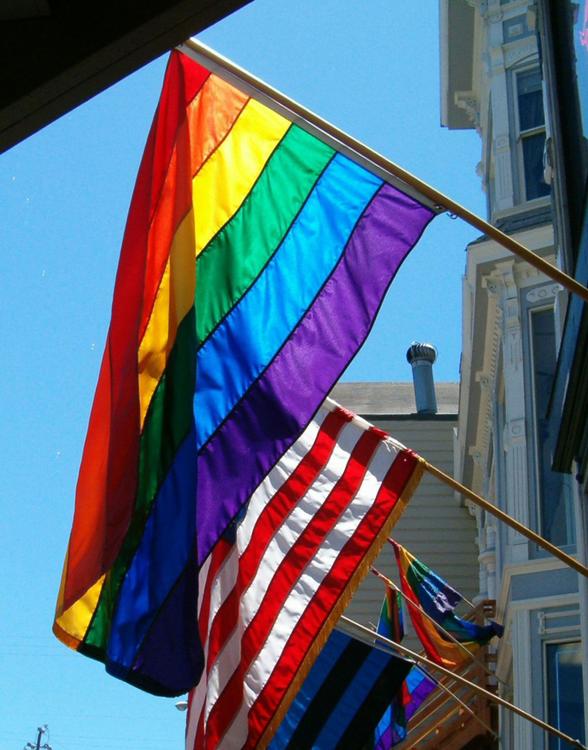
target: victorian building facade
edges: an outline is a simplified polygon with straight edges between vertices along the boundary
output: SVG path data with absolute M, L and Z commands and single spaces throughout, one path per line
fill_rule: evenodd
M 463 288 L 463 344 L 455 474 L 463 482 L 572 555 L 578 552 L 578 511 L 576 483 L 571 474 L 552 470 L 558 435 L 552 426 L 552 396 L 560 347 L 566 324 L 567 297 L 562 288 L 485 236 L 468 245 Z M 491 222 L 552 263 L 561 262 L 563 247 L 552 204 L 553 162 L 550 158 L 553 131 L 547 104 L 552 93 L 546 84 L 538 35 L 537 4 L 522 0 L 441 0 L 442 123 L 449 128 L 476 128 L 481 137 L 482 157 L 477 167 L 487 198 L 488 217 Z M 582 636 L 581 599 L 577 574 L 483 512 L 476 510 L 478 534 L 481 596 L 497 600 L 497 614 L 507 629 L 498 647 L 496 667 L 501 692 L 517 704 L 580 740 L 585 737 L 582 686 Z M 527 722 L 502 711 L 499 724 L 502 747 L 509 750 L 564 747 Z

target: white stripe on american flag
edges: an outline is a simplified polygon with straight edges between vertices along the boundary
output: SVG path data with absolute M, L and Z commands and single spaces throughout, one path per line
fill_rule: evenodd
M 206 665 L 201 682 L 191 695 L 186 738 L 187 750 L 254 747 L 261 732 L 256 729 L 251 736 L 251 709 L 264 689 L 264 706 L 273 705 L 273 672 L 289 638 L 298 636 L 296 627 L 304 613 L 317 609 L 321 595 L 321 583 L 340 566 L 341 551 L 353 536 L 375 500 L 379 489 L 401 447 L 382 442 L 383 434 L 373 429 L 367 436 L 364 424 L 350 423 L 350 414 L 329 406 L 320 410 L 305 432 L 271 471 L 252 496 L 244 519 L 237 531 L 235 543 L 231 548 L 225 541 L 216 546 L 200 572 L 199 624 L 204 645 Z M 338 480 L 349 470 L 358 484 L 357 495 Z M 311 480 L 309 488 L 299 481 L 303 466 Z M 277 508 L 284 517 L 277 526 L 270 526 Z M 224 615 L 233 602 L 234 616 L 229 623 Z M 321 623 L 326 620 L 328 613 L 321 613 Z M 322 453 L 316 446 L 322 440 Z

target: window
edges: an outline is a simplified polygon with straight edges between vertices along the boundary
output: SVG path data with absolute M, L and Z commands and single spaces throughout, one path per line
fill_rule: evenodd
M 547 718 L 548 722 L 570 736 L 579 740 L 584 744 L 584 723 L 582 677 L 582 658 L 580 641 L 558 643 L 545 643 Z M 560 739 L 550 735 L 548 749 L 553 750 L 566 750 L 571 746 Z
M 517 73 L 516 80 L 518 123 L 518 139 L 523 195 L 525 200 L 529 201 L 549 194 L 550 190 L 543 177 L 543 157 L 545 142 L 545 118 L 544 113 L 541 81 L 539 69 Z
M 564 546 L 574 543 L 570 489 L 565 475 L 551 470 L 551 462 L 554 446 L 554 436 L 549 434 L 547 413 L 556 363 L 554 312 L 553 307 L 530 310 L 530 336 L 532 363 L 534 430 L 539 524 L 542 535 L 558 546 Z

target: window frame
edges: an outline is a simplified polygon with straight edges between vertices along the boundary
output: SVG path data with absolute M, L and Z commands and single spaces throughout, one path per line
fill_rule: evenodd
M 558 637 L 554 634 L 545 636 L 541 639 L 541 652 L 543 688 L 543 715 L 548 723 L 552 723 L 549 713 L 550 693 L 549 673 L 548 664 L 548 646 L 562 646 L 572 643 L 577 644 L 580 655 L 582 658 L 582 641 L 579 633 L 575 634 L 570 634 L 567 636 Z M 545 734 L 545 750 L 550 750 L 550 746 L 552 739 L 557 739 L 560 743 L 564 741 L 558 738 L 553 738 L 551 735 Z M 584 665 L 580 657 L 581 669 L 584 670 Z M 553 726 L 559 727 L 558 723 L 553 723 Z M 583 680 L 581 680 L 579 685 L 583 686 Z M 582 703 L 584 706 L 585 702 L 583 699 Z M 569 630 L 567 627 L 562 630 Z M 559 699 L 556 703 L 560 704 Z M 560 750 L 560 748 L 555 749 Z
M 527 197 L 527 184 L 525 166 L 524 141 L 538 135 L 543 135 L 544 150 L 547 137 L 545 100 L 543 89 L 543 82 L 540 65 L 536 63 L 511 70 L 511 81 L 513 116 L 513 125 L 512 129 L 515 155 L 514 161 L 515 185 L 515 197 L 516 203 L 524 203 L 535 204 L 550 200 L 551 187 L 545 183 L 546 192 L 532 198 Z M 543 124 L 524 129 L 521 126 L 520 94 L 519 89 L 519 81 L 521 77 L 531 73 L 536 73 L 539 79 L 543 114 Z
M 529 468 L 529 516 L 532 527 L 555 544 L 544 527 L 544 506 L 545 498 L 541 470 L 541 459 L 539 451 L 539 425 L 537 409 L 535 371 L 535 359 L 536 355 L 533 344 L 533 314 L 551 310 L 555 322 L 555 296 L 531 302 L 527 297 L 528 293 L 550 286 L 544 283 L 524 290 L 522 305 L 524 316 L 524 334 L 523 339 L 524 359 L 528 364 L 525 370 L 525 393 L 527 445 L 527 456 Z M 565 513 L 565 543 L 557 546 L 569 553 L 575 553 L 577 542 L 574 526 L 573 501 L 571 497 L 568 478 L 561 474 L 561 492 L 566 494 L 563 500 Z M 538 558 L 548 556 L 546 552 L 532 542 L 529 547 L 530 558 Z M 557 359 L 557 344 L 554 331 L 554 358 Z

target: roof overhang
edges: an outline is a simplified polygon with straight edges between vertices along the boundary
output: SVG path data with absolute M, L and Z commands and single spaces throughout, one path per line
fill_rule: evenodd
M 71 0 L 4 0 L 0 5 L 0 153 L 145 64 L 246 4 L 251 0 L 108 0 L 79 3 Z
M 475 28 L 475 9 L 465 0 L 440 0 L 440 47 L 441 95 L 441 124 L 451 129 L 470 129 L 474 127 L 465 107 L 459 104 L 460 99 L 467 98 L 474 88 L 474 50 Z

